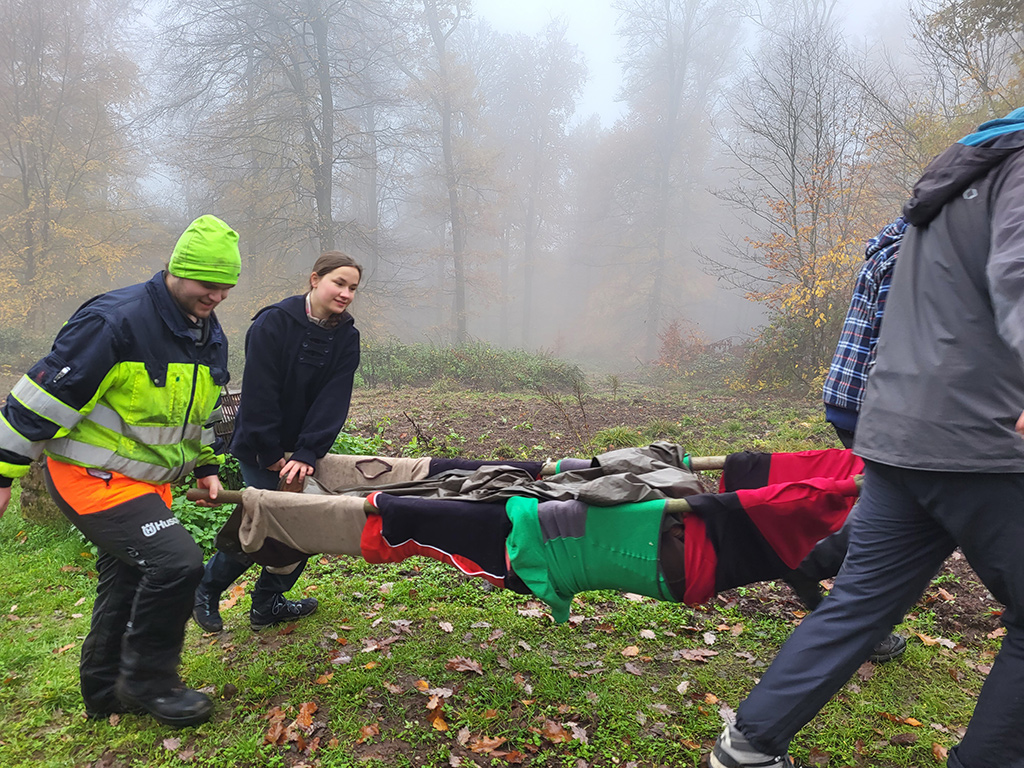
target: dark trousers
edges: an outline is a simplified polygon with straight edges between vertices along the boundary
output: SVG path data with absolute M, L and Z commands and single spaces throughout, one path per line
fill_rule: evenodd
M 833 426 L 838 438 L 845 449 L 852 449 L 854 444 L 855 434 L 853 431 L 841 428 L 833 424 Z
M 47 472 L 46 487 L 63 513 L 98 549 L 98 582 L 90 630 L 82 646 L 80 668 L 81 687 L 87 710 L 102 712 L 117 704 L 113 686 L 120 675 L 125 677 L 128 688 L 140 696 L 161 695 L 180 683 L 177 673 L 186 625 L 192 609 L 194 591 L 202 575 L 202 551 L 155 492 L 92 514 L 80 515 L 56 490 Z
M 783 577 L 808 609 L 813 611 L 820 605 L 824 598 L 819 582 L 825 579 L 831 579 L 839 572 L 845 559 L 848 547 L 850 532 L 858 511 L 859 503 L 854 505 L 842 527 L 837 531 L 819 542 L 798 568 Z
M 1006 607 L 1002 618 L 1007 634 L 978 699 L 973 718 L 963 741 L 948 754 L 949 768 L 1020 765 L 1024 747 L 1024 617 L 1024 474 L 975 474 L 910 470 L 868 462 L 857 516 L 851 528 L 848 554 L 828 598 L 795 629 L 762 679 L 737 710 L 737 727 L 756 749 L 769 754 L 783 754 L 794 736 L 847 681 L 873 648 L 916 601 L 954 548 L 958 545 L 989 591 Z
M 253 565 L 253 561 L 241 553 L 237 554 L 219 551 L 210 558 L 205 567 L 201 585 L 209 595 L 219 595 L 224 591 Z M 264 605 L 273 600 L 275 595 L 283 594 L 295 585 L 304 569 L 307 561 L 303 559 L 290 574 L 274 574 L 263 568 L 254 588 L 252 600 L 254 605 Z M 243 462 L 239 462 L 242 476 L 246 486 L 267 490 L 277 490 L 280 477 L 277 473 Z

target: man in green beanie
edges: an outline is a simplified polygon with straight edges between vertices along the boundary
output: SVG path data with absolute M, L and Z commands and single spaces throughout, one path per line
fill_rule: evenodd
M 200 549 L 170 511 L 171 483 L 195 472 L 197 485 L 217 495 L 224 447 L 215 436 L 212 423 L 219 419 L 219 392 L 228 379 L 226 341 L 214 310 L 237 282 L 241 264 L 237 233 L 215 216 L 197 218 L 179 238 L 166 268 L 148 281 L 94 297 L 77 310 L 60 331 L 49 354 L 34 365 L 15 386 L 0 413 L 0 516 L 10 503 L 12 479 L 26 475 L 31 461 L 44 456 L 47 488 L 62 512 L 98 549 L 98 582 L 91 627 L 81 651 L 80 678 L 86 714 L 93 719 L 130 711 L 147 712 L 160 722 L 180 728 L 208 720 L 212 704 L 205 694 L 185 687 L 177 673 L 186 625 L 204 565 Z

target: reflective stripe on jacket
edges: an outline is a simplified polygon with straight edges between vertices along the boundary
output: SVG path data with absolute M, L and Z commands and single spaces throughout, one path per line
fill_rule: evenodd
M 44 453 L 66 463 L 115 471 L 135 479 L 157 484 L 176 480 L 199 466 L 214 470 L 224 461 L 212 425 L 219 417 L 219 391 L 228 380 L 226 340 L 214 315 L 204 342 L 199 345 L 190 333 L 188 323 L 167 289 L 161 272 L 149 281 L 98 296 L 81 307 L 59 333 L 50 354 L 37 363 L 15 386 L 0 416 L 0 475 L 11 478 L 27 474 L 29 462 Z

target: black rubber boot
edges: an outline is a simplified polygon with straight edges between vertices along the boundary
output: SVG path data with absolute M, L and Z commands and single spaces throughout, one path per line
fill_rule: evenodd
M 119 678 L 117 685 L 117 692 L 123 706 L 128 710 L 145 711 L 158 721 L 172 727 L 179 728 L 197 725 L 208 720 L 212 711 L 212 702 L 210 698 L 199 691 L 185 687 L 180 682 L 175 686 L 158 693 L 144 689 L 138 690 L 124 678 Z
M 122 640 L 129 621 L 139 575 L 137 571 L 101 549 L 97 562 L 98 578 L 97 593 L 93 608 L 90 630 L 82 646 L 80 665 L 80 684 L 87 717 L 97 719 L 125 711 L 115 693 L 115 684 L 120 673 Z
M 122 651 L 122 674 L 118 679 L 116 686 L 117 695 L 122 705 L 128 709 L 144 711 L 163 724 L 178 728 L 196 725 L 209 719 L 212 709 L 212 701 L 203 693 L 186 687 L 177 675 L 177 669 L 180 658 L 180 648 L 142 654 L 132 650 L 127 642 Z

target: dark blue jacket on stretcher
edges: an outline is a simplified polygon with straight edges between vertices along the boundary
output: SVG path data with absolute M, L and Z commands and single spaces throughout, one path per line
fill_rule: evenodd
M 355 372 L 360 360 L 360 337 L 350 314 L 344 311 L 337 326 L 325 328 L 309 321 L 306 314 L 305 296 L 290 297 L 257 312 L 246 335 L 246 356 L 240 405 L 230 450 L 240 461 L 267 468 L 290 452 L 294 460 L 313 465 L 328 452 L 347 419 Z

